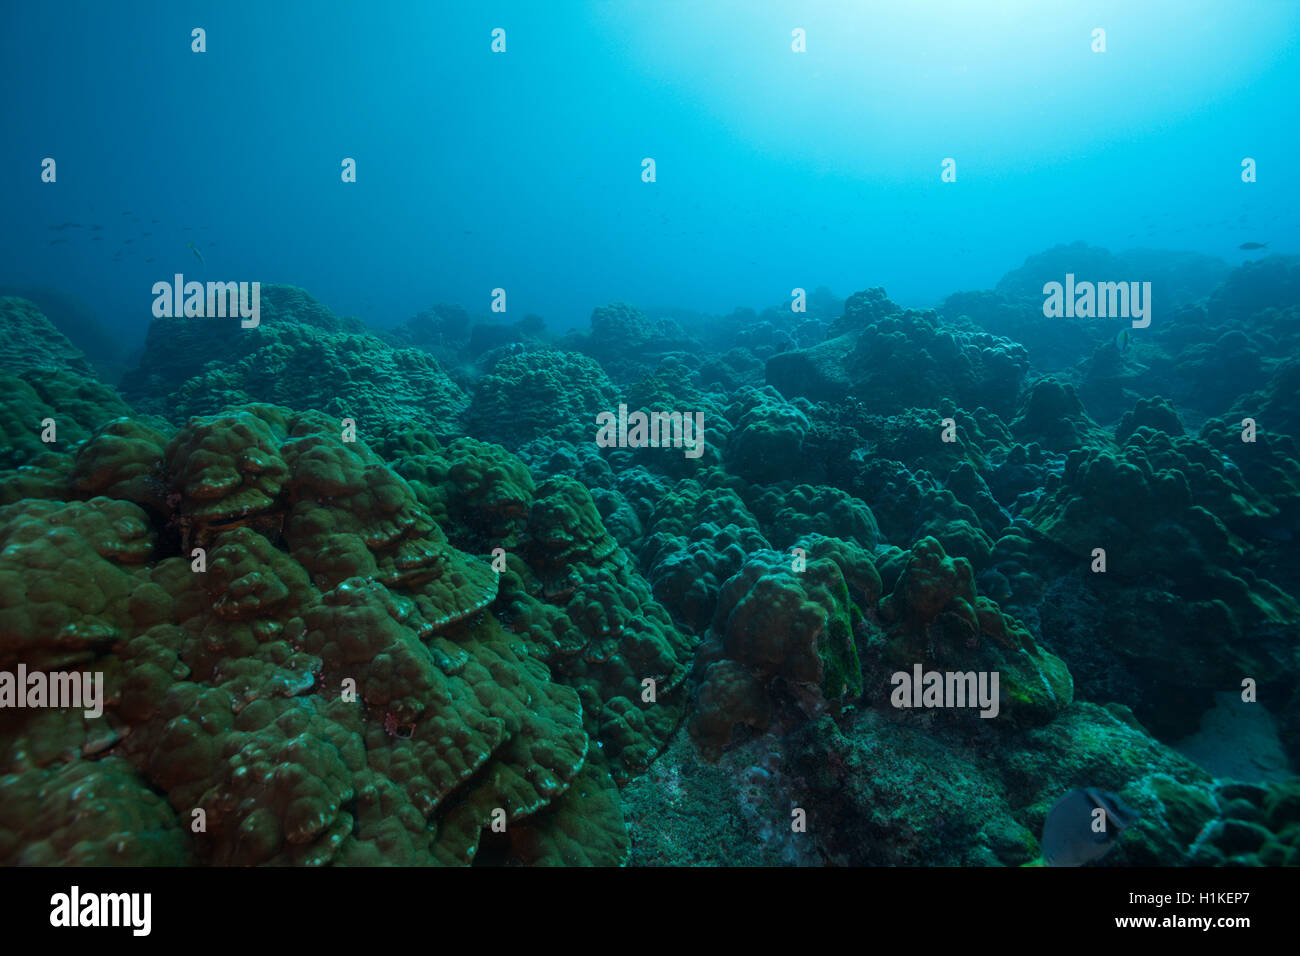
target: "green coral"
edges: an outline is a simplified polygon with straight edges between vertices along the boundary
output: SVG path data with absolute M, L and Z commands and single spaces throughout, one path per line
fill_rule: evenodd
M 473 434 L 513 448 L 544 435 L 581 441 L 594 441 L 597 432 L 596 417 L 601 412 L 617 412 L 618 398 L 614 387 L 599 364 L 592 359 L 576 353 L 553 350 L 535 350 L 503 358 L 477 385 L 469 412 L 469 429 Z
M 890 668 L 920 665 L 948 670 L 997 672 L 1003 699 L 1000 710 L 1013 720 L 1035 724 L 1049 721 L 1073 702 L 1073 681 L 1064 662 L 1037 644 L 1029 631 L 1016 619 L 1004 613 L 993 600 L 977 594 L 971 563 L 965 558 L 948 556 L 939 541 L 926 537 L 915 544 L 907 555 L 894 558 L 902 563 L 891 592 L 879 603 L 880 618 L 885 627 L 883 655 Z M 886 690 L 879 688 L 883 700 Z
M 170 318 L 153 320 L 139 368 L 124 377 L 124 389 L 135 407 L 180 422 L 191 416 L 215 414 L 230 406 L 260 402 L 322 411 L 337 420 L 353 419 L 362 435 L 413 420 L 430 422 L 441 436 L 456 433 L 469 400 L 430 354 L 418 350 L 396 348 L 362 331 L 358 323 L 338 319 L 301 289 L 266 285 L 261 292 L 262 314 L 257 328 L 241 328 L 239 318 Z
M 0 370 L 21 374 L 29 371 L 70 373 L 74 377 L 93 379 L 94 373 L 84 354 L 42 313 L 36 304 L 26 299 L 12 296 L 0 296 L 0 325 L 6 332 L 0 342 Z
M 114 423 L 81 448 L 65 494 L 102 493 L 86 500 L 25 500 L 0 508 L 0 643 L 6 658 L 42 668 L 89 663 L 106 673 L 108 710 L 100 727 L 38 712 L 8 719 L 11 740 L 49 742 L 6 749 L 1 768 L 16 816 L 0 819 L 0 853 L 23 853 L 9 824 L 46 798 L 49 840 L 28 846 L 23 861 L 266 863 L 469 863 L 492 839 L 499 812 L 517 849 L 501 862 L 573 858 L 574 813 L 586 811 L 587 863 L 621 863 L 627 839 L 605 758 L 587 763 L 606 702 L 588 715 L 582 694 L 563 683 L 497 615 L 498 578 L 488 566 L 453 547 L 412 488 L 361 442 L 347 442 L 329 417 L 253 405 L 194 419 L 172 436 L 128 420 Z M 649 595 L 631 579 L 582 593 L 621 598 L 605 610 L 610 626 L 585 637 L 596 658 L 585 666 L 628 670 L 614 697 L 638 672 L 661 673 L 658 651 L 637 614 Z M 201 530 L 202 561 L 159 553 L 180 522 Z M 99 824 L 82 823 L 81 805 L 59 796 L 69 789 L 104 794 Z M 589 528 L 554 516 L 538 518 L 545 547 L 557 548 L 562 528 Z M 113 850 L 125 825 L 146 836 L 129 854 Z M 571 804 L 555 805 L 582 776 L 584 790 Z M 667 694 L 686 672 L 679 662 L 664 677 Z M 634 632 L 623 649 L 614 638 L 613 626 Z M 454 450 L 469 462 L 481 449 L 463 444 Z M 485 486 L 468 481 L 459 490 L 471 497 Z
M 0 468 L 11 468 L 30 463 L 46 452 L 68 453 L 108 421 L 129 414 L 130 410 L 114 390 L 93 379 L 61 369 L 53 370 L 30 370 L 16 375 L 0 374 Z M 52 421 L 53 433 L 46 431 Z

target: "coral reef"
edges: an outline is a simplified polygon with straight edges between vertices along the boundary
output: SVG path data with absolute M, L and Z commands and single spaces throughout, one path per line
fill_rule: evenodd
M 936 312 L 902 308 L 878 288 L 720 316 L 616 304 L 595 308 L 588 329 L 554 337 L 536 315 L 502 324 L 441 304 L 382 334 L 332 313 L 300 288 L 264 286 L 259 328 L 228 318 L 157 319 L 120 396 L 28 300 L 0 299 L 14 333 L 0 352 L 0 671 L 95 674 L 103 713 L 81 708 L 0 709 L 0 861 L 7 864 L 1018 865 L 1035 860 L 1048 809 L 1074 787 L 1110 789 L 1141 815 L 1102 865 L 1297 865 L 1300 667 L 1300 464 L 1295 260 L 1274 255 L 1234 270 L 1207 258 L 1071 245 L 1035 255 L 991 290 L 954 294 Z M 1165 312 L 1130 343 L 1108 319 L 1042 320 L 1041 283 L 1138 270 L 1152 276 Z M 596 415 L 620 409 L 703 416 L 700 455 L 678 447 L 598 443 Z M 990 699 L 898 699 L 899 679 L 933 673 L 970 681 Z M 1224 753 L 1229 709 L 1261 739 Z
M 418 350 L 396 348 L 363 331 L 355 321 L 339 319 L 299 288 L 266 285 L 261 291 L 261 323 L 255 328 L 241 328 L 239 318 L 156 318 L 150 328 L 140 366 L 123 379 L 124 394 L 136 409 L 161 415 L 178 424 L 190 416 L 211 414 L 233 405 L 262 402 L 321 412 L 356 421 L 362 429 L 415 420 L 428 423 L 439 435 L 455 434 L 469 401 L 432 356 Z
M 610 771 L 591 745 L 579 692 L 553 680 L 545 663 L 524 651 L 492 612 L 500 588 L 492 568 L 451 546 L 412 488 L 361 442 L 346 442 L 326 416 L 262 405 L 192 419 L 161 446 L 119 424 L 82 446 L 67 501 L 21 501 L 3 509 L 4 561 L 27 585 L 2 589 L 3 657 L 51 670 L 78 661 L 104 670 L 111 685 L 107 718 L 122 728 L 112 761 L 76 759 L 23 768 L 23 751 L 13 751 L 4 768 L 17 805 L 81 779 L 117 809 L 101 825 L 108 836 L 134 818 L 157 837 L 140 842 L 131 863 L 192 857 L 205 863 L 469 863 L 498 812 L 505 828 L 553 809 L 518 835 L 520 860 L 563 862 L 573 858 L 572 810 L 552 807 L 583 772 L 582 826 L 600 838 L 582 843 L 586 862 L 618 863 L 627 850 L 620 809 L 599 792 Z M 77 805 L 56 799 L 45 807 L 50 847 L 67 843 Z M 601 540 L 586 545 L 574 536 L 599 531 L 599 520 L 572 523 L 567 545 L 599 554 Z M 557 521 L 542 521 L 544 546 L 555 547 Z M 164 484 L 164 498 L 135 476 L 146 472 Z M 6 831 L 12 853 L 28 852 Z

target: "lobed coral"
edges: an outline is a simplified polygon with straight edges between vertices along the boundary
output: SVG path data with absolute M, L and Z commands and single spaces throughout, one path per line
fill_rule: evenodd
M 115 814 L 143 814 L 153 835 L 133 851 L 133 862 L 193 859 L 211 863 L 469 863 L 488 832 L 532 818 L 527 835 L 514 835 L 530 863 L 573 856 L 570 839 L 548 828 L 572 828 L 571 811 L 540 817 L 583 773 L 587 831 L 604 833 L 588 850 L 588 862 L 618 863 L 627 849 L 618 803 L 597 796 L 610 778 L 605 759 L 591 747 L 581 695 L 563 684 L 491 612 L 499 591 L 496 573 L 450 545 L 411 487 L 362 443 L 343 440 L 333 419 L 264 405 L 191 420 L 160 448 L 160 434 L 118 422 L 80 450 L 76 487 L 159 502 L 142 475 L 158 475 L 170 491 L 155 514 L 129 499 L 25 500 L 3 509 L 4 559 L 23 579 L 45 574 L 47 584 L 3 591 L 4 656 L 48 669 L 74 662 L 106 670 L 110 683 L 108 719 L 122 728 L 106 759 L 67 754 L 47 766 L 24 768 L 11 752 L 4 786 L 35 794 L 51 774 L 100 780 Z M 64 835 L 76 806 L 55 801 L 49 819 L 51 846 L 67 845 Z M 170 522 L 187 521 L 195 554 L 165 555 Z M 4 845 L 18 853 L 16 833 L 6 827 Z M 102 832 L 112 836 L 115 817 L 105 816 Z

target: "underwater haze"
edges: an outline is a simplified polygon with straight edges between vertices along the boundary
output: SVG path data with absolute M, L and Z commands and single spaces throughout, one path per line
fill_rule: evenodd
M 84 298 L 125 337 L 143 336 L 153 280 L 198 265 L 185 244 L 193 238 L 214 274 L 259 274 L 310 289 L 335 311 L 391 326 L 438 299 L 486 312 L 492 288 L 509 285 L 512 310 L 541 314 L 559 329 L 583 324 L 593 307 L 616 299 L 718 312 L 787 300 L 794 286 L 852 291 L 869 277 L 907 305 L 929 307 L 956 290 L 987 287 L 1026 256 L 1058 241 L 1080 239 L 1111 248 L 1178 247 L 1240 261 L 1239 243 L 1270 240 L 1270 250 L 1296 251 L 1300 214 L 1285 164 L 1296 151 L 1297 5 L 1283 2 L 1217 3 L 685 3 L 660 3 L 231 3 L 197 11 L 146 4 L 147 17 L 98 4 L 8 4 L 0 44 L 10 78 L 1 160 L 7 173 L 2 282 L 55 286 Z M 1272 169 L 1248 190 L 1225 172 L 1248 154 Z M 58 158 L 62 177 L 57 193 L 23 171 L 46 156 Z M 102 240 L 45 229 L 67 221 L 104 225 Z M 186 41 L 198 14 L 208 35 L 207 52 L 196 56 Z M 492 54 L 490 29 L 508 23 L 506 54 Z M 356 184 L 341 189 L 340 161 L 356 159 Z M 791 29 L 806 30 L 806 54 L 791 53 Z M 1105 26 L 1107 51 L 1092 53 L 1090 31 Z M 644 157 L 658 166 L 653 189 L 640 180 Z M 939 181 L 944 158 L 956 160 L 957 183 Z
M 239 3 L 7 3 L 0 15 L 6 129 L 0 159 L 0 865 L 1289 866 L 1300 864 L 1300 195 L 1291 165 L 1299 151 L 1300 5 L 1288 2 L 855 2 Z

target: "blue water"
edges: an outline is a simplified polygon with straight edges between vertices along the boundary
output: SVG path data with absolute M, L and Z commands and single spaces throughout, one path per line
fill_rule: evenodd
M 1299 865 L 1300 423 L 1300 190 L 1297 184 L 1300 2 L 748 2 L 8 3 L 0 11 L 4 114 L 0 172 L 0 666 L 104 666 L 110 719 L 97 727 L 58 701 L 20 703 L 0 670 L 1 863 L 252 864 L 1017 865 Z M 255 333 L 215 308 L 218 282 L 253 289 Z M 156 301 L 181 276 L 208 286 L 174 311 Z M 1090 825 L 1095 808 L 1120 824 L 1104 841 Z M 195 802 L 214 810 L 211 830 L 190 829 Z
M 841 295 L 880 284 L 901 304 L 929 307 L 954 290 L 988 287 L 1032 252 L 1076 238 L 1111 248 L 1182 248 L 1242 261 L 1241 242 L 1269 242 L 1269 251 L 1297 251 L 1300 217 L 1292 165 L 1300 147 L 1294 100 L 1300 84 L 1300 4 L 1257 0 L 1241 3 L 694 3 L 672 1 L 607 3 L 234 3 L 186 8 L 172 4 L 6 3 L 0 17 L 5 137 L 0 138 L 0 285 L 49 286 L 81 298 L 125 345 L 141 340 L 150 318 L 152 283 L 182 271 L 188 278 L 280 282 L 303 286 L 336 312 L 390 326 L 439 301 L 487 314 L 492 288 L 507 289 L 508 318 L 537 312 L 555 329 L 584 324 L 593 306 L 619 300 L 715 313 L 787 302 L 794 287 L 828 286 Z M 1258 182 L 1241 182 L 1242 157 L 1258 161 Z M 206 29 L 207 53 L 191 52 L 191 28 Z M 41 182 L 42 158 L 57 160 L 57 183 Z M 357 160 L 357 182 L 340 181 L 343 158 Z M 957 182 L 940 182 L 943 159 L 956 159 Z M 492 29 L 506 30 L 506 53 L 492 53 Z M 1106 52 L 1091 51 L 1093 28 L 1106 29 Z M 643 158 L 655 159 L 657 182 L 642 182 Z M 806 31 L 806 53 L 791 51 L 793 29 Z

